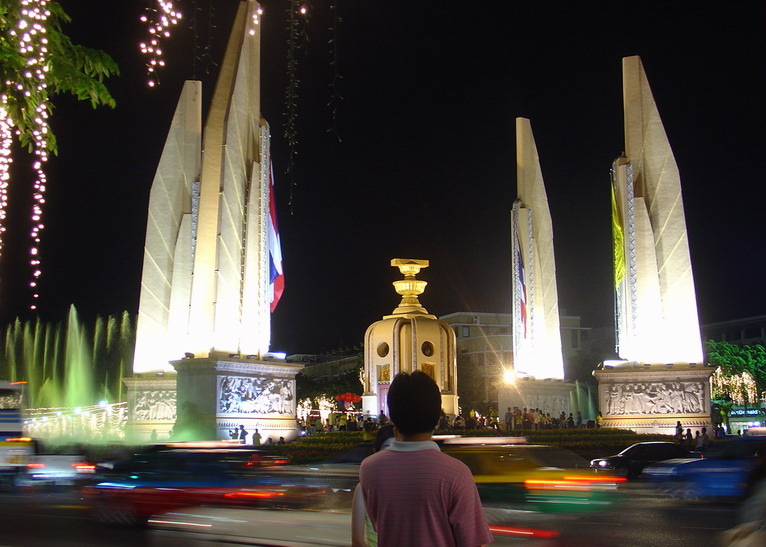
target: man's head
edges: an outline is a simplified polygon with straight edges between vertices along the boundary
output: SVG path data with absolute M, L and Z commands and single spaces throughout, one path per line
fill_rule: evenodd
M 436 384 L 428 375 L 421 371 L 416 371 L 410 374 L 400 373 L 395 376 L 390 386 L 387 397 L 387 403 L 390 418 L 399 432 L 405 434 L 430 433 L 436 426 L 440 417 L 441 403 L 440 390 Z

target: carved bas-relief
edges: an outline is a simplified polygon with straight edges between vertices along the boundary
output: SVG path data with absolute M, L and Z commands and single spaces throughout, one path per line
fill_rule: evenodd
M 533 409 L 538 408 L 546 412 L 558 415 L 562 411 L 566 413 L 571 412 L 570 407 L 569 397 L 561 394 L 543 394 L 533 393 L 526 396 L 525 400 L 528 407 Z
M 169 390 L 150 390 L 137 393 L 133 413 L 133 420 L 137 422 L 156 421 L 172 421 L 176 419 L 176 392 Z
M 646 415 L 688 413 L 704 413 L 704 384 L 700 381 L 690 381 L 686 382 L 677 381 L 673 382 L 628 383 L 623 385 L 613 384 L 606 389 L 602 399 L 602 408 L 607 416 L 626 415 Z
M 680 421 L 685 428 L 711 427 L 711 392 L 710 383 L 711 367 L 701 366 L 694 363 L 682 364 L 646 364 L 631 362 L 609 362 L 595 369 L 594 374 L 599 383 L 599 409 L 603 417 L 602 426 L 629 429 L 642 433 L 674 434 L 676 423 Z
M 264 415 L 271 414 L 294 415 L 293 401 L 294 399 L 293 380 L 280 378 L 227 376 L 219 376 L 218 381 L 218 414 L 253 414 Z

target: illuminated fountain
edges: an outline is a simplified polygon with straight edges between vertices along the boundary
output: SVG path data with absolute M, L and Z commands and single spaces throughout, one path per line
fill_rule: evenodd
M 68 437 L 79 440 L 122 437 L 125 411 L 123 376 L 130 366 L 133 347 L 133 328 L 128 312 L 103 318 L 99 317 L 92 325 L 82 324 L 73 305 L 65 321 L 57 324 L 44 323 L 39 320 L 24 322 L 17 320 L 5 329 L 0 364 L 0 377 L 13 381 L 26 381 L 27 432 L 33 436 L 45 439 Z

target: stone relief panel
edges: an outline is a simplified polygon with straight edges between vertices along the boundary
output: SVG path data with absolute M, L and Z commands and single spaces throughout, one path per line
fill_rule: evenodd
M 280 414 L 295 415 L 294 403 L 293 381 L 279 378 L 260 378 L 233 376 L 219 376 L 218 381 L 218 414 Z
M 554 395 L 536 394 L 530 394 L 526 396 L 525 402 L 529 408 L 534 409 L 538 408 L 544 412 L 547 413 L 558 416 L 560 412 L 570 413 L 570 409 L 569 396 L 558 394 Z
M 705 413 L 704 387 L 703 383 L 698 381 L 686 382 L 677 381 L 675 382 L 657 382 L 614 384 L 607 386 L 605 390 L 602 409 L 606 409 L 606 415 L 628 415 L 645 414 L 649 415 L 683 413 Z
M 136 396 L 133 421 L 174 421 L 176 418 L 176 392 L 173 390 L 149 390 L 138 392 Z

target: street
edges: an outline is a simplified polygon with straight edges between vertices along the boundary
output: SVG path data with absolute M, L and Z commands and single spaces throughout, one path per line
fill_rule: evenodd
M 736 520 L 736 506 L 730 504 L 708 503 L 684 504 L 667 499 L 640 485 L 630 484 L 623 493 L 620 504 L 605 511 L 564 516 L 514 512 L 512 520 L 514 526 L 526 526 L 533 529 L 559 531 L 560 535 L 558 539 L 538 541 L 534 544 L 600 546 L 662 546 L 715 545 L 718 533 L 733 526 Z M 152 544 L 155 532 L 146 529 L 101 525 L 90 519 L 87 509 L 75 491 L 0 493 L 0 519 L 3 535 L 0 545 L 11 547 L 32 546 L 134 546 Z M 495 544 L 523 543 L 527 540 L 497 534 Z M 488 509 L 488 516 L 500 518 L 504 510 Z

